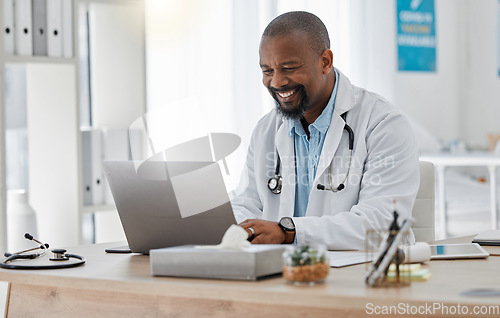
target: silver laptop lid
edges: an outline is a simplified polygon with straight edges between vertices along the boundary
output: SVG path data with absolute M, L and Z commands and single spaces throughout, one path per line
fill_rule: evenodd
M 147 253 L 151 249 L 190 244 L 219 244 L 225 232 L 231 224 L 236 224 L 230 202 L 218 164 L 213 162 L 178 162 L 148 161 L 144 162 L 124 161 L 108 161 L 104 163 L 104 168 L 126 237 L 130 248 L 132 252 Z

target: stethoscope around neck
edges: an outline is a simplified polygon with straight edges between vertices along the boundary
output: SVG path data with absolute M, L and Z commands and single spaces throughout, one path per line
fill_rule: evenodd
M 317 183 L 317 190 L 326 190 L 334 192 L 339 192 L 345 188 L 345 184 L 348 178 L 351 166 L 352 160 L 352 154 L 354 142 L 354 133 L 350 126 L 346 122 L 346 113 L 341 115 L 345 123 L 344 130 L 348 132 L 349 140 L 349 158 L 348 169 L 345 177 L 342 181 L 337 187 L 333 187 L 331 172 L 331 162 L 328 168 L 328 177 L 329 185 L 327 186 Z M 283 179 L 280 173 L 281 160 L 278 152 L 276 150 L 277 159 L 275 169 L 275 175 L 268 180 L 268 187 L 271 192 L 275 194 L 281 194 Z

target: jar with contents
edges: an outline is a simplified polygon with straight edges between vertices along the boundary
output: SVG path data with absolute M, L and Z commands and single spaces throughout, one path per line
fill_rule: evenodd
M 329 264 L 326 247 L 323 245 L 288 245 L 283 255 L 283 260 L 284 264 L 283 269 L 283 277 L 290 283 L 298 285 L 312 285 L 324 282 L 329 272 Z

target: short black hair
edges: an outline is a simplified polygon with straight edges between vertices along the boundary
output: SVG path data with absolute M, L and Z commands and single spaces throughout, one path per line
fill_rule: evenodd
M 291 11 L 283 14 L 277 17 L 270 22 L 264 31 L 262 36 L 268 36 L 270 37 L 287 35 L 298 30 L 306 33 L 309 39 L 309 43 L 312 50 L 320 54 L 325 50 L 330 48 L 330 41 L 327 29 L 323 22 L 315 15 L 311 13 L 303 11 Z

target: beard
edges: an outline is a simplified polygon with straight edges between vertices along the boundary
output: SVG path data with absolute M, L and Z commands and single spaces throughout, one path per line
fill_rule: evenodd
M 269 87 L 270 92 L 275 101 L 275 107 L 278 114 L 282 116 L 286 119 L 290 119 L 294 120 L 303 118 L 304 113 L 310 108 L 309 98 L 308 98 L 307 94 L 303 85 L 298 85 L 290 89 L 291 88 L 279 89 Z M 283 91 L 289 91 L 291 90 L 297 90 L 296 94 L 300 94 L 300 100 L 297 106 L 292 108 L 284 108 L 280 103 L 276 92 Z

